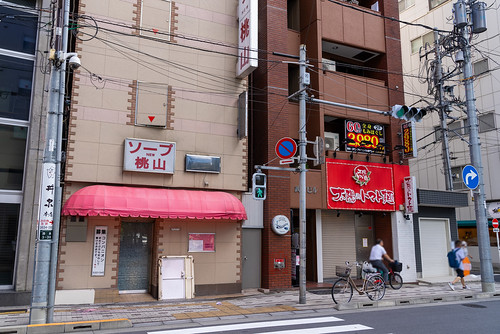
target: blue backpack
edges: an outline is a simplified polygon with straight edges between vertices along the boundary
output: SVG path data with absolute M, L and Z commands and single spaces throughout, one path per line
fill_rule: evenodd
M 457 258 L 456 253 L 456 252 L 454 249 L 450 251 L 447 254 L 449 266 L 452 268 L 459 268 L 460 264 L 460 263 Z

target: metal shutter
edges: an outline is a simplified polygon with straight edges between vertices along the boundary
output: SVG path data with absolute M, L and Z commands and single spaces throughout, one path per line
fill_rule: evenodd
M 449 276 L 451 273 L 448 264 L 446 255 L 449 250 L 448 243 L 450 239 L 449 230 L 449 222 L 445 219 L 432 219 L 420 218 L 419 220 L 420 240 L 422 264 L 422 278 Z
M 330 210 L 322 210 L 322 225 L 323 271 L 323 275 L 324 279 L 329 279 L 336 277 L 335 272 L 335 265 L 345 265 L 346 260 L 351 262 L 356 260 L 355 230 L 354 217 L 354 212 L 350 211 L 342 211 L 339 217 L 335 216 L 337 215 L 336 211 Z

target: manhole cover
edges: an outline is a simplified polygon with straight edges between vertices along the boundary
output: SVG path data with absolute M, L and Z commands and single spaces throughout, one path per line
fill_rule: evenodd
M 462 306 L 470 307 L 475 308 L 486 308 L 488 307 L 483 305 L 477 304 L 462 304 Z
M 328 289 L 323 289 L 321 290 L 311 290 L 307 291 L 309 292 L 316 295 L 330 295 L 331 293 L 332 292 Z

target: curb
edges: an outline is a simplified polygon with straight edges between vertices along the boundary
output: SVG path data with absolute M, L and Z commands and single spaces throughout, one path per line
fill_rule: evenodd
M 86 321 L 72 322 L 56 323 L 44 324 L 40 324 L 16 326 L 0 327 L 0 334 L 33 334 L 68 333 L 82 331 L 86 330 L 91 331 L 112 329 L 127 328 L 133 327 L 131 321 L 128 319 L 109 319 L 105 320 Z
M 463 300 L 479 300 L 491 298 L 496 298 L 500 297 L 500 293 L 496 292 L 483 292 L 479 293 L 462 294 L 458 295 L 437 295 L 433 297 L 413 298 L 404 299 L 386 300 L 375 301 L 359 302 L 343 304 L 338 304 L 334 305 L 334 308 L 339 311 L 344 310 L 365 309 L 383 307 L 401 306 L 447 302 L 451 302 Z

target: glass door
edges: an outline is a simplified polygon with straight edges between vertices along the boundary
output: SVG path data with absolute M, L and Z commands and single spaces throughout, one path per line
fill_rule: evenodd
M 121 293 L 135 293 L 148 292 L 150 283 L 152 240 L 153 223 L 133 222 L 122 222 L 121 226 L 119 259 L 118 282 L 118 288 Z

